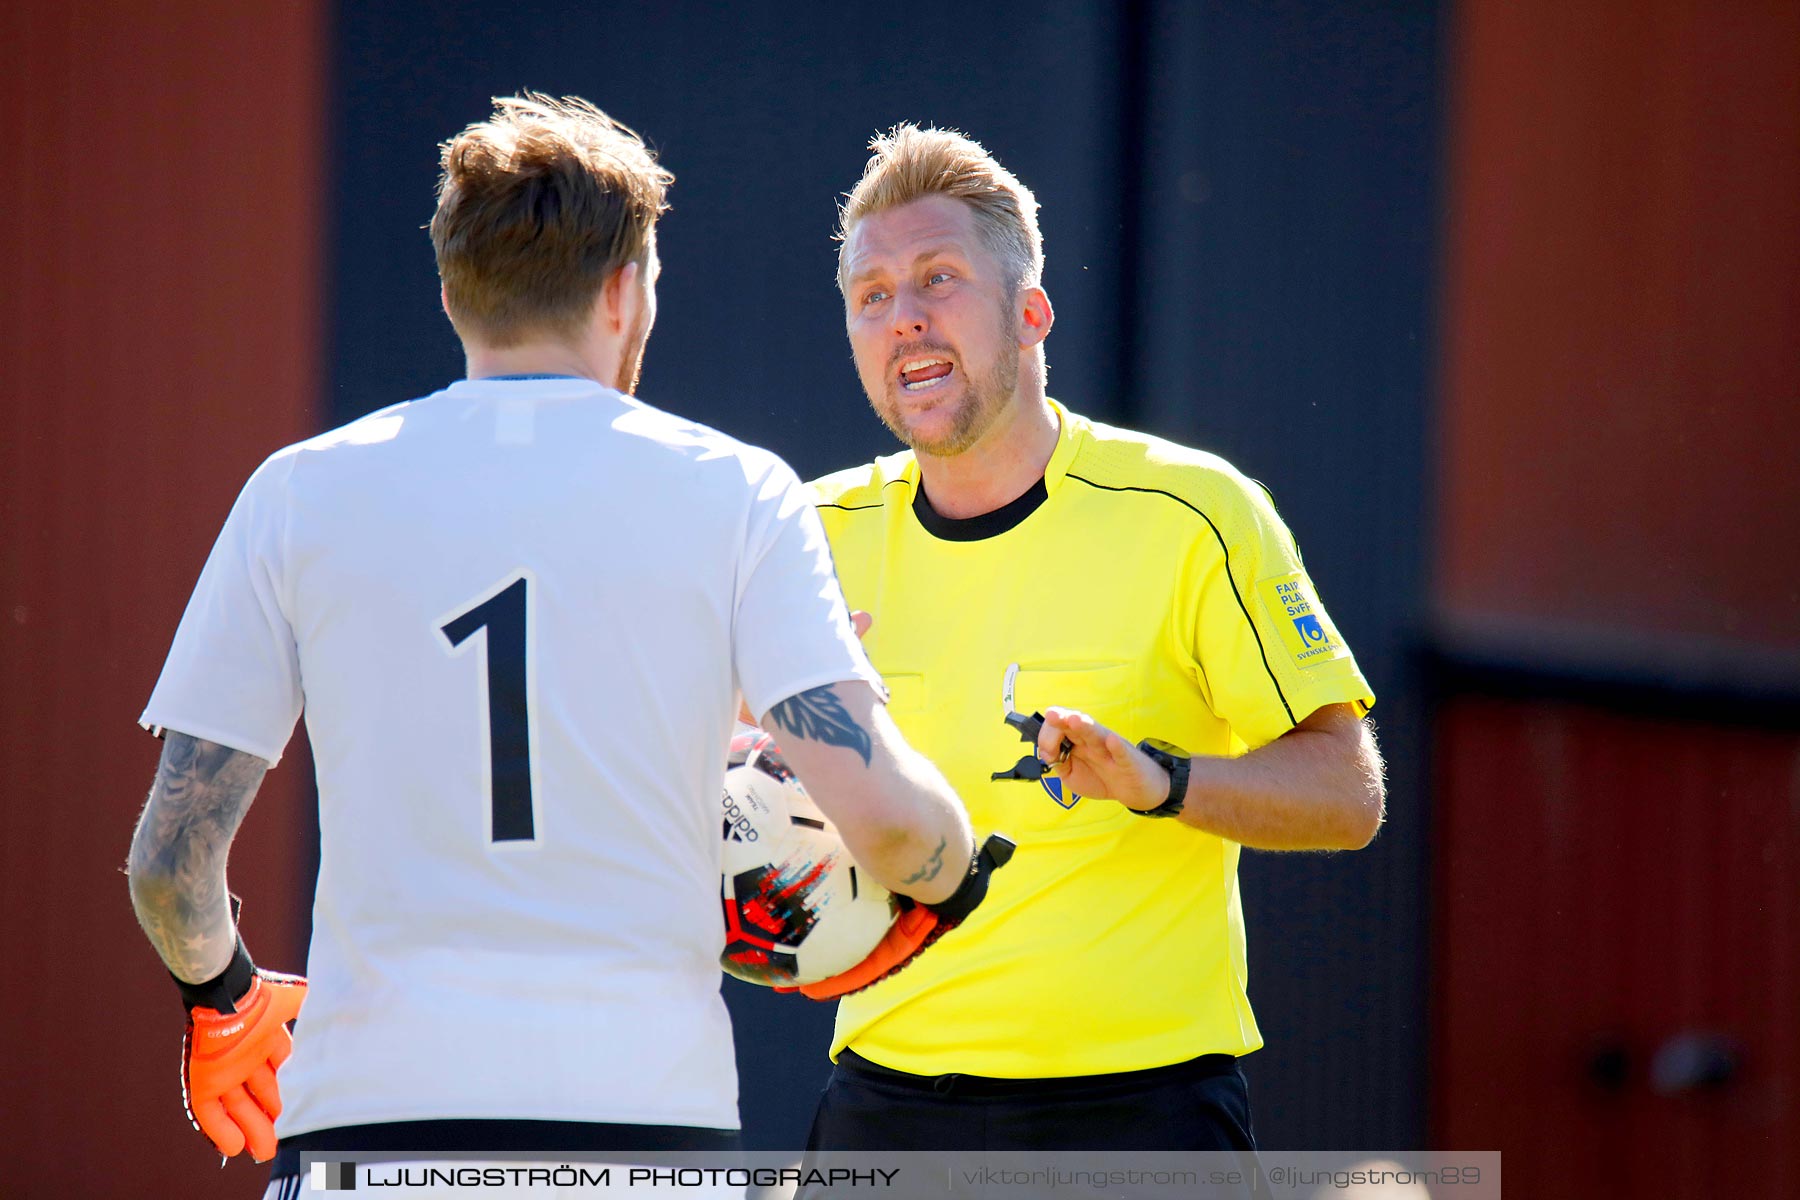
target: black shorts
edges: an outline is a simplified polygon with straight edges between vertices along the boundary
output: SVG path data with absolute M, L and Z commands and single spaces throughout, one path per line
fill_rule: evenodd
M 1246 1083 L 1232 1055 L 1211 1055 L 1162 1067 L 1113 1074 L 1035 1079 L 999 1079 L 957 1074 L 929 1077 L 890 1070 L 847 1050 L 840 1055 L 820 1101 L 808 1139 L 809 1156 L 831 1151 L 1025 1151 L 1255 1151 Z

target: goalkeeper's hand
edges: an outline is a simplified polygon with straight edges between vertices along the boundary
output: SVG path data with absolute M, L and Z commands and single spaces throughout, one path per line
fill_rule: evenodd
M 965 920 L 986 897 L 989 875 L 1010 861 L 1016 845 L 1002 834 L 990 834 L 972 860 L 967 875 L 955 893 L 937 904 L 923 904 L 900 897 L 905 907 L 879 943 L 860 963 L 835 976 L 795 988 L 777 988 L 778 991 L 797 991 L 813 1000 L 826 1001 L 857 992 L 903 969 L 935 941 Z
M 274 1123 L 282 1109 L 275 1073 L 291 1053 L 292 1041 L 288 1026 L 300 1011 L 308 987 L 305 978 L 257 969 L 239 939 L 231 964 L 218 978 L 198 986 L 177 980 L 189 1013 L 182 1051 L 183 1103 L 192 1124 L 227 1158 L 247 1148 L 258 1163 L 271 1159 L 277 1150 Z

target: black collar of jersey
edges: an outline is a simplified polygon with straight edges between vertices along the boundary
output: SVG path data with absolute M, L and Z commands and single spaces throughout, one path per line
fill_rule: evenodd
M 1033 486 L 1020 496 L 997 509 L 968 518 L 952 518 L 941 515 L 932 505 L 926 495 L 922 478 L 915 490 L 913 510 L 922 527 L 939 540 L 966 542 L 984 540 L 1007 532 L 1020 524 L 1048 499 L 1047 484 L 1042 476 Z

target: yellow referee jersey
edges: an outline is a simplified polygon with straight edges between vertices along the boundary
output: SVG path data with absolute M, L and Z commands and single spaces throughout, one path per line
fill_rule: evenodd
M 1002 1077 L 1082 1075 L 1153 1067 L 1215 1052 L 1243 1054 L 1262 1045 L 1246 989 L 1245 934 L 1236 874 L 1240 846 L 1173 821 L 1137 818 L 1115 802 L 1064 794 L 1059 780 L 991 782 L 1030 750 L 1003 721 L 1002 688 L 1008 665 L 1017 663 L 1016 708 L 1027 713 L 1056 705 L 1080 708 L 1133 741 L 1156 736 L 1195 754 L 1234 755 L 1267 743 L 1330 702 L 1374 703 L 1369 687 L 1315 595 L 1292 538 L 1261 488 L 1214 455 L 1082 419 L 1052 402 L 1062 427 L 1042 485 L 1000 511 L 961 522 L 940 517 L 920 499 L 917 460 L 907 451 L 815 482 L 821 512 L 849 604 L 875 615 L 866 646 L 891 690 L 890 712 L 913 745 L 938 763 L 967 805 L 978 836 L 1000 830 L 1019 845 L 973 918 L 895 976 L 839 1003 L 832 1056 L 848 1045 L 876 1063 L 919 1074 L 963 1073 Z

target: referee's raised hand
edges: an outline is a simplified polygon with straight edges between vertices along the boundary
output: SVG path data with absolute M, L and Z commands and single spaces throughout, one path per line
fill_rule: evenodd
M 1051 706 L 1045 710 L 1037 745 L 1038 757 L 1047 764 L 1046 774 L 1061 779 L 1067 789 L 1084 797 L 1111 799 L 1137 810 L 1154 809 L 1169 797 L 1170 773 L 1124 737 L 1102 725 L 1081 710 Z

